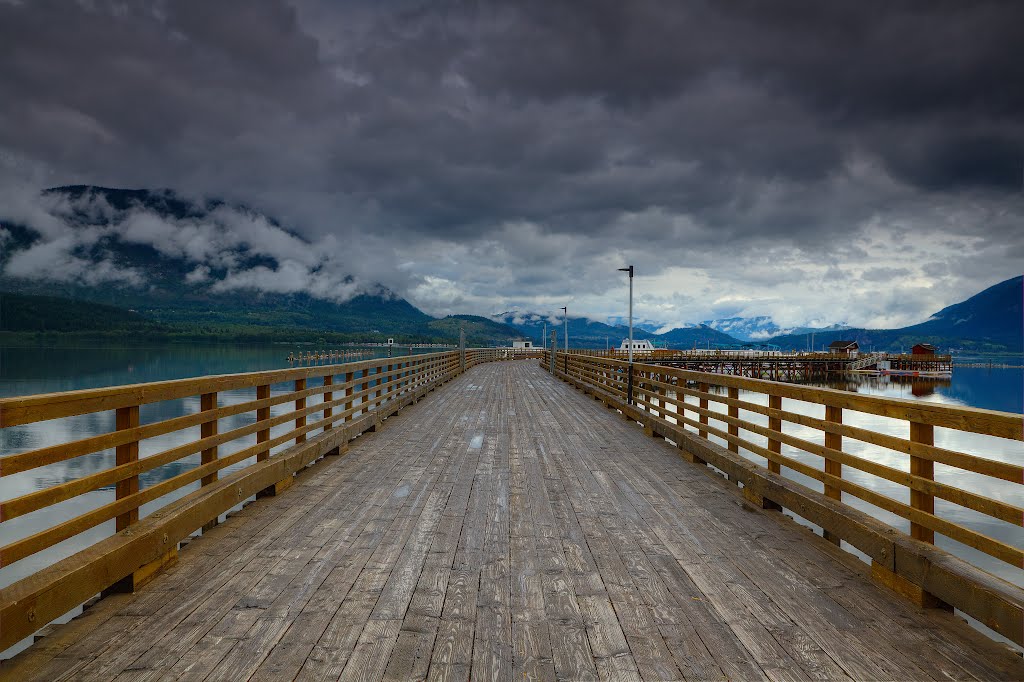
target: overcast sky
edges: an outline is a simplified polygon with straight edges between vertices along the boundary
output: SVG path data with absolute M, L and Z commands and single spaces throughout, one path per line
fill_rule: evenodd
M 0 214 L 26 205 L 40 188 L 66 184 L 167 188 L 245 203 L 268 213 L 330 253 L 322 258 L 369 290 L 379 281 L 431 313 L 496 313 L 515 308 L 546 313 L 567 304 L 571 312 L 602 320 L 625 313 L 626 282 L 618 266 L 636 265 L 637 316 L 671 325 L 720 317 L 770 315 L 780 324 L 906 325 L 1023 270 L 1024 250 L 1024 3 L 927 0 L 918 2 L 555 0 L 488 2 L 197 0 L 185 2 L 0 1 Z

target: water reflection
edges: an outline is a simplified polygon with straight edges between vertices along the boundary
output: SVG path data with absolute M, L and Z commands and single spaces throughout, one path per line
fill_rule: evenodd
M 845 377 L 826 382 L 810 382 L 806 385 L 829 387 L 866 394 L 1002 410 L 1021 413 L 1024 396 L 1024 372 L 1018 369 L 958 368 L 951 379 L 886 376 L 863 376 Z M 1024 445 L 1019 441 L 936 427 L 935 446 L 1014 464 L 1024 463 Z M 935 502 L 936 514 L 940 517 L 1018 548 L 1024 548 L 1024 528 L 937 498 Z M 937 463 L 934 478 L 940 482 L 1015 505 L 1022 505 L 1021 485 Z M 1009 581 L 1024 586 L 1024 571 L 937 533 L 935 544 Z M 845 437 L 842 449 L 849 454 L 905 472 L 910 468 L 909 455 Z M 902 503 L 910 504 L 910 492 L 906 487 L 847 465 L 843 467 L 843 478 Z M 843 420 L 846 424 L 905 439 L 909 437 L 909 427 L 906 421 L 844 409 Z M 844 502 L 904 532 L 909 532 L 910 521 L 844 492 Z M 818 471 L 823 470 L 823 458 L 783 443 L 782 454 Z M 783 428 L 785 433 L 819 445 L 823 444 L 823 433 L 815 428 L 786 422 Z M 824 406 L 784 398 L 782 409 L 820 419 L 824 418 Z M 784 466 L 785 476 L 819 492 L 823 492 L 823 483 Z M 768 427 L 768 416 L 742 410 L 739 417 L 760 426 Z M 740 391 L 740 400 L 766 406 L 767 395 Z M 741 430 L 739 437 L 767 449 L 767 437 Z M 719 403 L 709 403 L 710 410 L 725 414 L 728 407 Z M 753 453 L 742 451 L 752 461 L 765 465 L 767 460 Z M 709 434 L 710 440 L 725 447 L 729 444 L 725 439 Z M 697 406 L 698 398 L 686 396 L 684 401 Z M 712 388 L 710 392 L 725 396 L 724 388 Z M 674 406 L 668 405 L 668 411 L 675 412 Z M 969 405 L 964 398 L 975 400 Z

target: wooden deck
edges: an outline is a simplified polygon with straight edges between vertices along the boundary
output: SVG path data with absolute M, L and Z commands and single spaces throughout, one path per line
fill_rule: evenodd
M 681 459 L 677 450 L 541 370 L 533 361 L 482 364 L 388 421 L 386 429 L 357 438 L 346 456 L 323 460 L 299 476 L 290 490 L 250 505 L 182 550 L 179 563 L 134 595 L 112 595 L 1 667 L 0 677 L 22 680 L 265 679 L 701 679 L 1024 679 L 1024 660 L 942 611 L 921 611 L 872 583 L 858 561 L 790 521 L 745 504 L 732 485 Z

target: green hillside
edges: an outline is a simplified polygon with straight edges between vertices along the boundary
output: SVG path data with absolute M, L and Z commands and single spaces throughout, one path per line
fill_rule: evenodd
M 159 327 L 138 313 L 113 306 L 49 296 L 39 296 L 0 292 L 0 332 L 68 332 L 130 330 L 147 330 Z
M 523 334 L 514 327 L 484 317 L 471 315 L 453 315 L 440 319 L 433 320 L 426 325 L 443 338 L 458 339 L 461 327 L 465 332 L 467 343 L 471 345 L 509 345 L 512 341 L 524 338 Z
M 158 319 L 119 307 L 77 299 L 0 292 L 0 333 L 5 338 L 30 339 L 39 335 L 110 339 L 253 343 L 302 341 L 328 343 L 380 341 L 393 337 L 398 343 L 425 342 L 454 343 L 458 341 L 460 327 L 465 329 L 469 345 L 507 345 L 522 336 L 518 330 L 482 317 L 462 315 L 436 319 L 426 315 L 404 300 L 380 301 L 370 297 L 361 297 L 349 308 L 350 320 L 335 318 L 327 330 L 300 309 L 293 317 L 270 312 L 262 316 L 229 314 L 212 310 L 206 313 L 161 311 Z M 362 308 L 363 316 L 356 314 Z

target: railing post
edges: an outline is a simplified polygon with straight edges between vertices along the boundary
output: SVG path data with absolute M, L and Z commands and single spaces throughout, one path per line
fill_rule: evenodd
M 464 329 L 460 329 L 459 354 L 460 372 L 465 372 L 467 367 L 466 357 L 465 336 Z
M 329 403 L 333 401 L 333 391 L 325 391 L 323 395 L 323 403 Z M 330 406 L 324 408 L 322 418 L 327 419 L 333 415 L 333 408 Z M 325 386 L 331 386 L 334 382 L 334 375 L 326 375 L 323 379 Z M 328 422 L 324 427 L 324 431 L 330 430 L 334 427 L 332 423 Z
M 354 379 L 354 372 L 347 372 L 345 375 L 345 384 L 346 382 L 345 396 L 347 399 L 344 405 L 344 408 L 346 412 L 352 409 L 354 402 L 351 398 L 354 392 L 354 387 L 353 383 Z M 352 419 L 351 415 L 348 415 L 345 420 L 350 420 Z
M 634 366 L 632 362 L 628 362 L 627 379 L 627 405 L 634 405 Z
M 782 396 L 777 396 L 769 395 L 768 400 L 768 408 L 781 411 L 782 407 Z M 781 431 L 782 427 L 782 418 L 769 416 L 768 428 L 774 431 Z M 781 442 L 773 438 L 768 438 L 768 450 L 773 453 L 781 454 Z M 772 473 L 781 474 L 781 466 L 778 462 L 768 461 L 768 468 Z
M 294 388 L 295 392 L 305 391 L 306 387 L 306 378 L 296 379 L 294 383 Z M 298 411 L 305 409 L 306 405 L 306 397 L 301 397 L 296 399 L 295 404 L 295 410 Z M 295 419 L 295 428 L 300 429 L 306 425 L 306 416 L 303 415 Z M 295 440 L 296 444 L 305 442 L 306 438 L 305 433 L 298 434 Z
M 934 445 L 934 425 L 910 421 L 910 442 L 928 445 Z M 934 481 L 934 461 L 911 455 L 910 460 L 910 473 Z M 911 507 L 934 515 L 934 496 L 911 488 Z M 911 534 L 914 538 L 934 545 L 934 531 L 919 524 L 911 522 Z
M 557 331 L 551 331 L 551 342 L 549 347 L 550 351 L 549 363 L 550 367 L 549 371 L 554 377 L 556 369 L 556 360 L 557 338 Z
M 727 392 L 729 399 L 738 400 L 739 396 L 739 390 L 735 387 L 728 387 Z M 739 419 L 739 407 L 732 405 L 728 405 L 728 416 Z M 728 433 L 733 436 L 739 437 L 739 426 L 734 424 L 728 424 Z M 738 443 L 730 441 L 728 445 L 729 450 L 735 453 L 739 453 L 739 447 Z
M 954 607 L 892 570 L 889 566 L 872 561 L 872 577 L 882 584 L 910 598 L 913 603 L 922 608 L 932 608 L 952 611 Z M 910 442 L 934 446 L 934 425 L 910 421 Z M 911 455 L 910 466 L 910 473 L 934 481 L 934 461 Z M 934 496 L 911 488 L 911 507 L 934 514 Z M 934 544 L 934 530 L 911 521 L 911 537 L 930 544 Z
M 205 412 L 217 409 L 217 392 L 212 393 L 206 393 L 201 395 L 201 410 Z M 201 424 L 201 438 L 205 438 L 217 435 L 218 431 L 218 420 L 212 419 Z M 202 450 L 201 459 L 201 463 L 205 464 L 213 462 L 217 459 L 218 453 L 218 449 L 216 445 Z M 206 486 L 218 481 L 218 472 L 216 471 L 201 478 L 201 485 Z
M 739 417 L 739 406 L 727 405 L 727 416 L 738 419 Z M 727 387 L 727 395 L 729 399 L 735 400 L 739 400 L 739 389 L 735 387 Z M 739 437 L 739 426 L 731 423 L 728 426 L 728 434 L 737 438 Z M 731 440 L 728 443 L 728 450 L 734 453 L 739 453 L 739 444 Z M 732 475 L 728 475 L 727 479 L 739 486 L 739 480 Z
M 422 378 L 420 371 L 423 361 L 415 358 L 410 361 L 409 366 L 408 386 L 414 397 L 413 400 L 418 402 L 419 398 L 414 396 L 419 388 Z
M 261 385 L 257 387 L 256 400 L 264 400 L 270 398 L 270 385 Z M 269 419 L 271 411 L 269 407 L 258 408 L 256 414 L 257 421 L 261 422 Z M 257 443 L 262 443 L 270 440 L 270 428 L 262 429 L 257 432 Z M 263 461 L 269 458 L 270 454 L 269 449 L 257 452 L 257 461 Z
M 833 406 L 826 406 L 825 417 L 826 421 L 838 424 L 842 424 L 843 419 L 842 408 Z M 824 463 L 824 469 L 825 473 L 838 478 L 842 478 L 842 464 L 826 457 Z M 836 450 L 842 450 L 842 438 L 840 434 L 825 432 L 825 447 Z M 824 494 L 828 497 L 841 501 L 842 497 L 841 488 L 826 481 L 824 485 Z M 826 539 L 838 545 L 840 541 L 839 537 L 827 530 L 823 530 L 823 534 Z
M 777 503 L 752 490 L 745 484 L 743 491 L 745 499 L 749 502 L 763 509 L 781 511 L 782 507 Z M 781 453 L 781 442 L 776 439 L 769 437 L 768 444 L 769 451 L 775 453 Z M 769 409 L 781 409 L 781 397 L 769 395 L 768 399 Z M 769 429 L 781 431 L 781 419 L 769 415 Z M 780 474 L 780 465 L 768 459 L 768 467 L 771 472 Z
M 118 593 L 133 593 L 151 580 L 159 571 L 176 563 L 178 558 L 177 543 L 168 548 L 161 556 L 136 570 L 101 591 L 103 596 Z M 120 431 L 139 427 L 139 406 L 128 406 L 115 410 L 115 428 Z M 115 464 L 120 465 L 138 461 L 139 449 L 139 442 L 135 440 L 115 447 Z M 139 491 L 139 479 L 137 474 L 116 483 L 115 490 L 115 499 L 123 499 Z M 138 522 L 138 506 L 115 518 L 116 530 L 119 532 Z
M 203 412 L 217 410 L 217 392 L 201 394 L 200 408 Z M 201 439 L 217 435 L 218 431 L 218 419 L 212 419 L 201 424 Z M 218 446 L 201 450 L 201 464 L 205 465 L 216 461 L 218 456 Z M 218 472 L 215 471 L 201 478 L 201 486 L 206 486 L 215 483 L 218 479 Z M 203 533 L 207 532 L 217 525 L 218 519 L 214 518 L 202 526 Z
M 709 384 L 705 382 L 699 382 L 698 389 L 702 394 L 708 393 L 710 388 Z M 709 403 L 707 398 L 702 395 L 699 399 L 699 407 L 704 410 L 707 410 Z M 698 421 L 702 424 L 709 424 L 709 417 L 705 414 L 701 414 Z M 707 438 L 708 432 L 704 430 L 698 430 L 698 435 L 703 438 Z
M 336 456 L 341 454 L 347 450 L 347 442 L 334 447 L 324 454 L 331 456 Z M 323 399 L 325 403 L 331 403 L 334 399 L 334 391 L 325 391 Z M 324 376 L 324 386 L 334 386 L 334 374 Z M 324 408 L 323 415 L 325 419 L 333 416 L 333 406 Z M 324 427 L 324 433 L 334 428 L 332 422 L 328 422 Z
M 117 409 L 115 415 L 115 427 L 119 431 L 137 428 L 139 424 L 139 406 L 130 406 Z M 115 454 L 115 464 L 119 466 L 138 461 L 139 449 L 139 443 L 136 439 L 130 442 L 116 447 Z M 122 499 L 139 492 L 139 478 L 137 474 L 116 483 L 116 499 Z M 138 506 L 116 517 L 116 530 L 119 532 L 138 521 Z
M 660 389 L 653 382 L 657 381 L 659 375 L 651 372 L 646 372 L 644 376 L 646 380 L 645 385 L 648 401 L 652 405 L 645 410 L 649 413 L 648 424 L 644 426 L 644 434 L 655 438 L 656 436 L 653 426 L 654 422 L 654 417 L 662 417 L 660 393 Z M 654 407 L 654 403 L 658 403 L 658 407 Z

